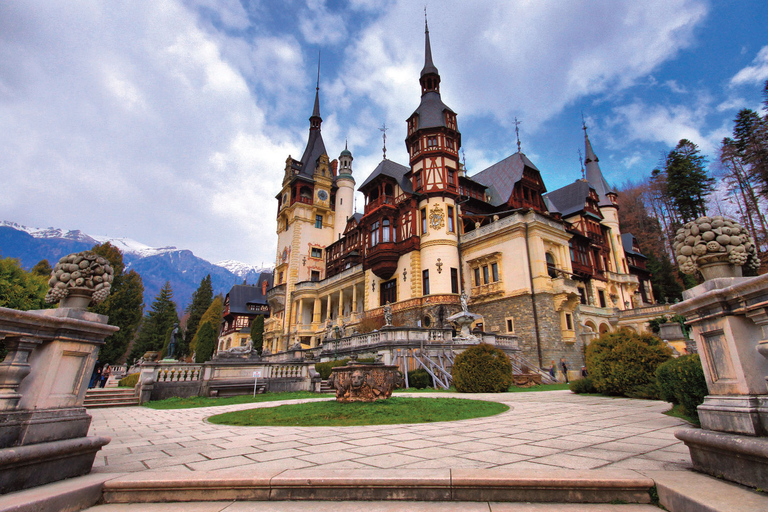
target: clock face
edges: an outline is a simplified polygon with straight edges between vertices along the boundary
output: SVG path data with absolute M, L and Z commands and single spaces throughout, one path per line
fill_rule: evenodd
M 317 194 L 317 197 L 322 201 L 326 201 L 328 197 L 328 195 L 326 191 L 324 190 L 319 190 Z

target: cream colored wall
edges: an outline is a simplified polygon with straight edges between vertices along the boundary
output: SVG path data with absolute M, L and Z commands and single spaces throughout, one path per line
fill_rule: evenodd
M 346 227 L 347 221 L 353 214 L 354 202 L 354 189 L 355 183 L 354 179 L 340 176 L 337 179 L 338 188 L 336 194 L 334 229 L 334 241 L 338 240 L 343 233 Z
M 427 213 L 427 233 L 421 235 L 420 250 L 420 270 L 418 274 L 414 274 L 414 279 L 422 280 L 422 271 L 429 269 L 429 280 L 430 294 L 448 294 L 452 292 L 451 285 L 450 268 L 459 268 L 458 247 L 458 228 L 455 203 L 453 199 L 433 197 L 419 202 L 419 210 L 426 207 Z M 453 209 L 453 232 L 448 232 L 448 224 L 447 209 L 450 205 Z M 438 213 L 441 218 L 439 227 L 434 227 L 431 220 L 434 213 Z M 421 220 L 419 212 L 419 232 L 421 232 Z M 441 264 L 442 271 L 438 271 L 438 259 Z

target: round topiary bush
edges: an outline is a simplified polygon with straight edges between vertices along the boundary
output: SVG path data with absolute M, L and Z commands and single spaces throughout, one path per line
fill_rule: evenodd
M 507 391 L 513 382 L 513 374 L 512 365 L 508 357 L 502 350 L 485 343 L 481 343 L 468 349 L 456 356 L 452 371 L 453 382 L 458 392 L 472 393 L 501 392 Z
M 676 404 L 682 405 L 688 415 L 698 417 L 697 406 L 703 403 L 705 397 L 708 393 L 706 381 L 700 359 L 699 354 L 691 354 L 667 361 L 659 366 L 656 372 L 657 383 L 663 400 Z
M 408 381 L 409 387 L 419 389 L 424 389 L 432 385 L 432 379 L 428 372 L 425 369 L 422 368 L 408 372 Z
M 587 377 L 582 378 L 577 380 L 570 381 L 569 386 L 570 391 L 576 394 L 587 393 L 597 393 L 591 378 Z
M 647 333 L 638 334 L 625 329 L 610 333 L 605 333 L 587 347 L 586 358 L 588 372 L 596 390 L 600 393 L 608 395 L 621 395 L 648 398 L 658 398 L 655 386 L 656 380 L 656 370 L 658 366 L 672 357 L 672 351 L 659 338 Z

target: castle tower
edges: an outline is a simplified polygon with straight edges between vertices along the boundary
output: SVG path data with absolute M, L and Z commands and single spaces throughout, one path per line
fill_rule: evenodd
M 336 213 L 333 209 L 335 188 L 333 171 L 322 139 L 318 81 L 310 123 L 308 139 L 302 158 L 298 161 L 289 156 L 286 160 L 282 189 L 276 197 L 278 202 L 277 221 L 278 242 L 273 286 L 278 289 L 270 295 L 270 308 L 276 313 L 265 328 L 267 341 L 272 351 L 282 351 L 297 340 L 297 333 L 291 331 L 291 325 L 304 323 L 304 319 L 296 316 L 308 314 L 300 309 L 296 310 L 290 299 L 296 283 L 304 281 L 318 281 L 325 278 L 325 248 L 336 240 Z
M 353 215 L 355 186 L 356 183 L 352 175 L 352 164 L 353 156 L 345 143 L 345 148 L 339 156 L 339 167 L 335 182 L 337 187 L 335 198 L 335 222 L 334 226 L 335 240 L 338 240 L 342 235 L 346 227 L 347 220 Z
M 628 274 L 629 272 L 624 254 L 623 245 L 621 241 L 621 232 L 619 226 L 618 205 L 617 200 L 618 196 L 615 190 L 609 186 L 602 173 L 599 164 L 599 160 L 593 149 L 587 133 L 587 126 L 583 125 L 585 137 L 585 160 L 586 178 L 590 186 L 597 192 L 599 199 L 598 205 L 603 218 L 602 224 L 610 229 L 609 240 L 611 249 L 609 270 L 618 274 Z M 624 303 L 630 300 L 631 294 L 628 290 L 619 290 L 617 307 L 624 309 Z
M 406 146 L 410 156 L 411 178 L 413 189 L 419 200 L 417 218 L 421 237 L 420 250 L 422 295 L 441 293 L 458 293 L 461 287 L 458 281 L 459 269 L 458 237 L 459 231 L 456 203 L 459 193 L 459 149 L 461 145 L 461 135 L 457 127 L 456 114 L 442 102 L 440 92 L 440 75 L 433 61 L 428 26 L 425 19 L 425 64 L 420 74 L 421 98 L 420 105 L 407 121 L 407 131 Z

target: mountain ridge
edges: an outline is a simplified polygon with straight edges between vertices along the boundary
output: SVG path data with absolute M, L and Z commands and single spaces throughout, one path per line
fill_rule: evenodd
M 53 227 L 35 228 L 8 221 L 0 221 L 0 256 L 18 258 L 23 268 L 28 270 L 42 259 L 47 259 L 52 266 L 64 255 L 91 249 L 94 245 L 109 242 L 122 252 L 126 270 L 134 270 L 141 275 L 144 285 L 145 310 L 149 307 L 166 281 L 170 281 L 174 294 L 174 299 L 180 312 L 184 310 L 191 300 L 192 295 L 206 275 L 210 274 L 215 294 L 226 294 L 233 285 L 248 282 L 256 283 L 261 272 L 271 272 L 271 267 L 259 267 L 232 260 L 213 263 L 194 255 L 192 251 L 171 246 L 161 247 L 152 247 L 128 238 L 93 236 L 78 230 L 65 230 Z

